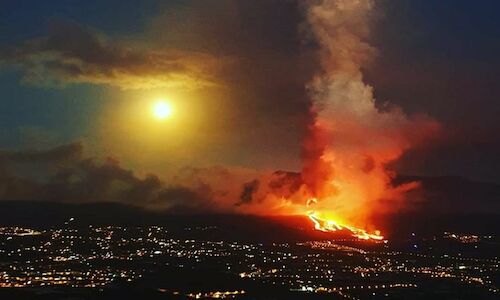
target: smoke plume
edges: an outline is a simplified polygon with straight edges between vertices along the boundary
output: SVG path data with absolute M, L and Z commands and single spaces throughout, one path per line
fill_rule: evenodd
M 362 69 L 376 56 L 377 51 L 369 42 L 371 24 L 375 10 L 375 0 L 322 0 L 307 3 L 307 20 L 313 35 L 319 46 L 319 53 L 322 70 L 312 81 L 309 86 L 312 104 L 311 111 L 313 118 L 304 142 L 303 153 L 304 165 L 302 175 L 308 195 L 318 199 L 314 209 L 334 218 L 362 226 L 369 226 L 369 216 L 376 211 L 394 209 L 400 206 L 404 192 L 415 187 L 418 183 L 411 183 L 397 187 L 391 187 L 392 173 L 387 170 L 386 165 L 398 159 L 405 151 L 435 134 L 439 127 L 437 123 L 424 116 L 407 116 L 401 109 L 375 100 L 372 87 L 364 82 Z

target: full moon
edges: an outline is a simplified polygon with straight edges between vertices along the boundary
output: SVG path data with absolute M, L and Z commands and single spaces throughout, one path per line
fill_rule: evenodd
M 153 114 L 157 119 L 162 120 L 169 118 L 172 114 L 173 113 L 172 106 L 167 102 L 163 100 L 160 100 L 153 104 L 152 110 Z

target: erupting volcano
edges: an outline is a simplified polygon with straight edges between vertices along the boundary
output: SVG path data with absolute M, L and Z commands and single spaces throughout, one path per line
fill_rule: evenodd
M 310 82 L 309 89 L 311 100 L 311 120 L 303 146 L 303 156 L 304 166 L 301 174 L 303 185 L 301 195 L 304 200 L 305 214 L 311 219 L 316 229 L 323 231 L 347 230 L 360 239 L 383 239 L 379 231 L 374 229 L 371 218 L 375 212 L 385 212 L 398 209 L 403 205 L 404 193 L 419 186 L 417 182 L 396 186 L 390 184 L 395 174 L 387 169 L 387 164 L 396 160 L 407 150 L 436 133 L 440 127 L 437 123 L 423 116 L 408 116 L 401 109 L 375 100 L 371 86 L 364 82 L 362 70 L 376 54 L 376 49 L 368 43 L 375 1 L 370 0 L 325 0 L 314 2 L 307 7 L 307 20 L 313 36 L 319 47 L 319 54 L 322 71 Z

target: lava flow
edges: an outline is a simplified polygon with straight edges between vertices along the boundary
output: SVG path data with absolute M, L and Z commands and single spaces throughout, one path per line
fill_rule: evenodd
M 319 218 L 316 213 L 310 212 L 308 215 L 309 219 L 314 223 L 315 229 L 320 231 L 327 232 L 332 232 L 340 230 L 346 230 L 350 231 L 353 236 L 365 240 L 371 240 L 369 239 L 378 240 L 383 240 L 384 238 L 377 229 L 374 233 L 369 233 L 365 230 L 351 226 L 342 224 L 334 220 L 326 219 Z
M 360 239 L 367 240 L 383 240 L 384 238 L 378 230 L 375 230 L 374 233 L 368 233 L 366 230 L 349 225 L 343 223 L 332 219 L 320 217 L 318 213 L 314 211 L 310 211 L 306 214 L 314 224 L 314 229 L 324 232 L 332 232 L 346 230 L 350 232 L 352 236 Z M 313 198 L 308 200 L 307 206 L 317 203 L 316 199 Z

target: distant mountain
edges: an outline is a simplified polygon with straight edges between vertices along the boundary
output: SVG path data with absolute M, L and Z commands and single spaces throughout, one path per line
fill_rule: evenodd
M 416 201 L 413 204 L 417 210 L 422 210 L 428 213 L 445 215 L 483 213 L 496 213 L 500 214 L 500 184 L 474 181 L 461 177 L 452 176 L 436 177 L 408 176 L 400 176 L 393 182 L 396 184 L 407 182 L 416 181 L 421 183 L 421 188 L 410 195 L 410 200 Z
M 4 201 L 0 202 L 0 226 L 15 225 L 38 227 L 64 226 L 70 218 L 76 218 L 70 226 L 107 225 L 122 225 L 126 226 L 145 225 L 163 225 L 168 227 L 174 235 L 185 237 L 202 237 L 208 239 L 224 239 L 258 241 L 301 240 L 314 238 L 323 239 L 333 236 L 313 230 L 310 220 L 304 216 L 264 217 L 245 215 L 217 214 L 175 214 L 153 211 L 133 206 L 110 202 L 77 204 L 34 201 Z M 408 207 L 403 211 L 395 213 L 375 216 L 375 223 L 387 234 L 394 235 L 405 234 L 413 231 L 434 233 L 444 230 L 457 230 L 469 232 L 500 233 L 500 184 L 477 182 L 458 177 L 431 177 L 401 176 L 395 180 L 394 185 L 419 180 L 423 188 L 410 194 Z
M 433 177 L 413 176 L 400 176 L 393 181 L 395 185 L 415 181 L 420 183 L 421 187 L 409 193 L 406 200 L 408 205 L 404 205 L 402 210 L 391 214 L 380 214 L 375 217 L 375 222 L 385 228 L 385 232 L 394 235 L 411 232 L 432 233 L 448 230 L 469 233 L 500 233 L 500 184 L 476 181 L 454 176 Z

